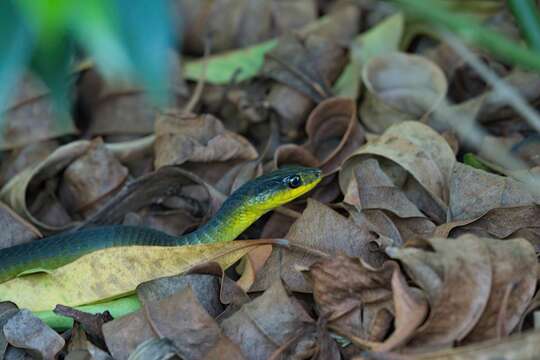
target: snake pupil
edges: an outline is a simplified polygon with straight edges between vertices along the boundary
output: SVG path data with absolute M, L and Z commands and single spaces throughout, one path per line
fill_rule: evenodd
M 296 175 L 291 177 L 290 177 L 288 181 L 288 184 L 290 188 L 296 188 L 302 185 L 302 181 L 300 177 L 301 176 Z

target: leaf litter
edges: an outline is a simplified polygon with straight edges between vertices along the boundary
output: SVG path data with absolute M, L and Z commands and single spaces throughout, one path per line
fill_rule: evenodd
M 169 248 L 137 247 L 101 250 L 58 268 L 12 279 L 0 284 L 0 355 L 6 358 L 127 359 L 408 359 L 529 358 L 540 353 L 538 328 L 539 292 L 537 288 L 540 241 L 540 197 L 520 180 L 538 174 L 538 135 L 496 89 L 492 89 L 447 42 L 433 37 L 433 31 L 419 31 L 406 15 L 381 3 L 336 1 L 256 2 L 215 0 L 210 2 L 176 1 L 172 11 L 188 14 L 182 32 L 184 47 L 163 60 L 172 68 L 169 109 L 160 111 L 147 100 L 143 89 L 131 82 L 107 84 L 92 66 L 75 71 L 70 93 L 78 111 L 54 114 L 48 90 L 29 74 L 20 79 L 15 99 L 4 109 L 6 125 L 0 137 L 2 160 L 0 167 L 0 247 L 14 246 L 55 233 L 108 224 L 126 224 L 151 227 L 180 237 L 208 221 L 228 195 L 244 183 L 275 168 L 295 164 L 322 168 L 325 179 L 310 194 L 260 219 L 232 243 Z M 534 107 L 540 98 L 538 74 L 501 63 L 484 52 L 472 51 Z M 453 129 L 465 123 L 457 116 L 451 124 L 442 122 L 441 112 L 449 110 L 478 122 L 485 134 L 473 145 Z M 495 142 L 516 159 L 515 167 L 494 163 L 489 151 Z M 515 26 L 507 16 L 490 18 L 507 30 Z M 207 84 L 198 95 L 195 89 L 202 75 Z M 203 55 L 207 37 L 211 37 L 211 55 Z M 125 305 L 114 308 L 119 296 Z

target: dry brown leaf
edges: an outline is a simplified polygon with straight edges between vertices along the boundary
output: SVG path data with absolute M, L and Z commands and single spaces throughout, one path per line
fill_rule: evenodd
M 391 262 L 387 262 L 380 268 L 375 269 L 365 265 L 359 259 L 341 255 L 317 262 L 310 266 L 308 274 L 312 282 L 314 299 L 317 304 L 322 318 L 328 321 L 328 325 L 339 333 L 350 334 L 371 341 L 382 341 L 391 327 L 392 317 L 385 316 L 385 312 L 393 312 L 392 295 L 390 281 L 396 265 Z
M 183 35 L 183 50 L 192 53 L 202 54 L 204 48 L 202 32 L 207 31 L 212 35 L 212 51 L 217 52 L 249 46 L 280 35 L 285 32 L 301 28 L 315 20 L 317 13 L 317 3 L 313 0 L 302 0 L 291 2 L 276 1 L 252 2 L 233 2 L 222 0 L 207 2 L 189 0 L 175 1 L 178 12 L 184 20 L 179 33 Z M 200 27 L 206 24 L 205 31 Z
M 64 230 L 73 225 L 69 217 L 60 202 L 56 198 L 55 191 L 58 181 L 54 180 L 68 165 L 81 156 L 86 153 L 91 144 L 89 141 L 82 140 L 72 142 L 58 148 L 46 159 L 38 164 L 34 167 L 26 169 L 13 178 L 4 186 L 0 192 L 0 198 L 16 212 L 28 220 L 40 230 L 53 231 L 59 231 Z M 65 214 L 63 220 L 54 224 L 44 221 L 36 215 L 37 210 L 33 213 L 30 208 L 29 197 L 35 197 L 38 195 L 37 201 L 41 198 L 42 203 L 38 206 L 47 208 L 49 212 L 54 213 L 54 206 L 58 207 L 61 215 Z M 46 186 L 44 190 L 38 191 L 42 186 Z M 57 211 L 55 218 L 61 217 Z M 52 189 L 46 187 L 48 183 Z M 32 207 L 36 207 L 35 201 Z
M 358 227 L 350 220 L 342 216 L 326 206 L 312 199 L 308 199 L 308 205 L 301 217 L 293 224 L 285 238 L 296 244 L 330 254 L 343 253 L 347 255 L 360 257 L 372 266 L 380 265 L 384 257 L 383 253 L 370 250 L 370 242 L 377 240 L 369 232 L 367 228 Z M 320 258 L 302 249 L 293 246 L 289 249 L 283 249 L 275 250 L 261 271 L 256 282 L 253 286 L 252 291 L 266 289 L 280 276 L 292 291 L 311 292 L 311 287 L 306 281 L 302 274 L 295 269 L 299 267 L 308 267 Z
M 3 117 L 2 124 L 2 130 L 0 134 L 0 150 L 11 150 L 23 147 L 40 141 L 53 139 L 65 135 L 74 135 L 78 132 L 74 124 L 70 113 L 64 110 L 60 111 L 53 103 L 48 91 L 41 81 L 35 76 L 29 73 L 19 82 L 19 87 L 14 98 L 8 107 L 0 110 Z
M 42 234 L 32 225 L 23 219 L 4 204 L 0 202 L 0 227 L 2 230 L 2 236 L 0 242 L 0 248 L 4 248 L 28 242 L 34 239 L 42 237 Z
M 471 235 L 465 235 L 456 239 L 433 238 L 426 241 L 424 247 L 393 248 L 388 250 L 390 256 L 399 259 L 415 282 L 421 286 L 427 294 L 431 309 L 429 317 L 412 339 L 410 345 L 417 348 L 448 346 L 457 341 L 467 340 L 469 336 L 473 339 L 487 339 L 495 337 L 499 334 L 507 335 L 517 324 L 534 293 L 536 274 L 525 269 L 534 268 L 536 263 L 534 248 L 524 239 L 504 240 L 481 238 Z
M 396 52 L 372 58 L 362 69 L 362 79 L 368 91 L 360 109 L 362 121 L 371 132 L 381 133 L 394 124 L 407 120 L 418 120 L 428 115 L 445 97 L 447 89 L 447 82 L 444 74 L 438 66 L 426 58 L 420 56 Z
M 249 359 L 267 359 L 275 351 L 281 347 L 290 343 L 291 350 L 288 352 L 288 356 L 293 356 L 299 349 L 292 345 L 304 334 L 310 335 L 310 331 L 315 325 L 313 320 L 296 300 L 287 294 L 282 282 L 278 280 L 258 298 L 242 306 L 239 311 L 221 322 L 221 326 L 225 335 L 240 346 L 245 357 Z M 314 342 L 313 337 L 304 340 Z
M 486 172 L 457 162 L 452 173 L 450 184 L 450 193 L 449 210 L 450 220 L 455 221 L 476 219 L 485 214 L 490 210 L 498 208 L 531 205 L 540 203 L 540 199 L 532 194 L 527 190 L 526 186 L 515 180 Z
M 390 249 L 389 254 L 392 258 L 399 259 L 404 265 L 406 270 L 416 283 L 421 286 L 426 293 L 431 308 L 429 316 L 426 322 L 415 334 L 410 345 L 414 347 L 435 347 L 448 346 L 465 338 L 479 320 L 487 304 L 491 289 L 492 281 L 492 273 L 489 250 L 484 241 L 472 236 L 466 236 L 454 240 L 450 239 L 427 239 L 427 244 L 433 247 L 434 251 L 428 251 L 418 248 Z
M 181 292 L 156 302 L 149 302 L 141 309 L 135 313 L 105 324 L 103 330 L 108 347 L 115 359 L 127 359 L 129 355 L 141 343 L 151 338 L 169 338 L 177 348 L 182 358 L 197 359 L 206 359 L 207 354 L 212 352 L 216 346 L 227 348 L 227 352 L 240 360 L 242 356 L 238 347 L 234 344 L 224 335 L 215 321 L 204 309 L 200 304 L 190 288 L 188 288 Z
M 128 175 L 128 169 L 124 167 L 104 145 L 102 140 L 98 138 L 92 142 L 84 154 L 67 166 L 62 177 L 62 182 L 59 189 L 60 199 L 70 213 L 80 213 L 89 214 L 95 211 L 99 205 L 116 191 L 120 190 Z
M 39 319 L 33 315 L 31 311 L 24 309 L 11 317 L 3 327 L 3 332 L 6 336 L 6 340 L 13 346 L 24 349 L 34 356 L 45 359 L 54 359 L 56 356 L 65 345 L 65 340 L 58 334 Z
M 427 126 L 417 122 L 407 121 L 390 127 L 379 137 L 359 148 L 343 165 L 340 174 L 340 186 L 348 201 L 354 204 L 360 204 L 361 196 L 367 197 L 369 192 L 359 192 L 359 187 L 364 186 L 364 181 L 370 182 L 372 187 L 383 186 L 388 188 L 373 188 L 374 195 L 378 195 L 379 205 L 386 203 L 386 208 L 399 206 L 410 210 L 398 216 L 422 216 L 408 203 L 411 202 L 431 220 L 437 223 L 445 223 L 448 200 L 448 189 L 450 178 L 455 161 L 454 153 L 444 138 Z M 380 169 L 373 173 L 366 169 L 364 178 L 357 180 L 358 168 L 363 166 L 364 160 L 374 157 L 378 160 Z M 397 190 L 393 190 L 392 186 L 402 189 L 402 193 Z M 378 194 L 379 191 L 387 193 Z
M 49 141 L 44 141 L 32 143 L 20 148 L 4 153 L 2 161 L 0 165 L 0 184 L 4 184 L 13 177 L 27 168 L 33 166 L 46 159 L 59 145 L 57 141 L 53 140 L 47 140 Z

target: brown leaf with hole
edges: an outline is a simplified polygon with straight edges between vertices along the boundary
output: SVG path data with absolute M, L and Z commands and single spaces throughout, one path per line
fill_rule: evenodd
M 312 199 L 308 199 L 308 205 L 302 215 L 291 227 L 285 238 L 291 241 L 293 245 L 288 249 L 284 248 L 274 250 L 270 258 L 260 272 L 256 282 L 252 287 L 252 291 L 266 289 L 280 276 L 292 291 L 311 292 L 311 287 L 306 281 L 302 274 L 295 269 L 298 267 L 308 267 L 320 258 L 305 249 L 309 248 L 329 254 L 345 253 L 347 255 L 361 257 L 364 261 L 373 266 L 382 264 L 384 253 L 370 250 L 370 243 L 376 240 L 365 227 L 359 227 L 352 221 L 344 217 L 328 207 Z M 295 244 L 305 248 L 296 248 Z
M 448 85 L 444 74 L 438 66 L 426 58 L 421 56 L 396 52 L 372 58 L 367 62 L 362 70 L 362 79 L 368 91 L 360 109 L 361 117 L 364 123 L 369 130 L 376 133 L 382 133 L 390 126 L 406 120 L 418 120 L 428 115 L 445 97 Z
M 307 314 L 298 301 L 288 295 L 282 283 L 279 279 L 259 297 L 244 305 L 233 315 L 222 321 L 221 326 L 225 335 L 240 346 L 245 357 L 251 359 L 266 359 L 275 351 L 282 346 L 289 345 L 289 356 L 295 356 L 295 344 L 304 337 L 312 335 L 310 331 L 315 325 L 313 319 Z M 314 340 L 309 338 L 304 341 Z
M 477 218 L 484 215 L 490 210 L 503 207 L 513 207 L 540 204 L 540 198 L 530 193 L 524 185 L 517 181 L 510 178 L 489 173 L 457 162 L 452 173 L 450 184 L 450 190 L 449 213 L 451 221 L 469 220 Z
M 151 338 L 169 338 L 177 348 L 182 358 L 197 359 L 206 359 L 207 354 L 213 351 L 216 346 L 223 346 L 235 358 L 242 359 L 239 348 L 224 335 L 216 322 L 204 309 L 197 300 L 191 289 L 187 288 L 183 291 L 156 302 L 147 303 L 142 309 L 132 314 L 107 323 L 103 326 L 103 330 L 108 348 L 115 359 L 127 359 L 130 353 L 134 351 L 139 344 Z

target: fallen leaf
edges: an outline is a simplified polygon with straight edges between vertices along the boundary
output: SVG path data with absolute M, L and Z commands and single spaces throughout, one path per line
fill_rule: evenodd
M 223 334 L 215 320 L 209 315 L 199 303 L 189 287 L 180 292 L 156 302 L 149 302 L 139 311 L 126 317 L 115 320 L 104 325 L 103 329 L 108 347 L 115 359 L 127 359 L 129 354 L 135 350 L 138 345 L 151 338 L 169 338 L 176 347 L 181 358 L 198 359 L 207 359 L 206 355 L 216 346 L 228 347 L 228 351 L 224 351 L 224 355 L 228 353 L 233 358 L 242 359 L 239 349 Z
M 447 91 L 447 82 L 444 74 L 438 66 L 426 58 L 420 56 L 396 52 L 371 58 L 363 67 L 362 78 L 367 89 L 367 93 L 361 107 L 360 114 L 363 122 L 370 131 L 380 134 L 390 126 L 406 120 L 417 120 L 426 116 L 444 99 Z
M 8 320 L 20 311 L 15 304 L 10 302 L 0 302 L 0 329 L 3 329 Z M 0 357 L 3 358 L 5 353 L 8 346 L 8 341 L 3 331 L 0 331 Z
M 372 252 L 368 244 L 376 239 L 369 232 L 367 228 L 358 227 L 350 220 L 344 217 L 322 204 L 312 199 L 308 199 L 308 205 L 300 218 L 293 224 L 285 238 L 291 241 L 293 245 L 290 249 L 280 249 L 274 250 L 270 258 L 261 271 L 251 291 L 266 289 L 280 276 L 291 290 L 302 292 L 312 292 L 311 287 L 296 267 L 308 267 L 320 258 L 300 248 L 295 248 L 294 244 L 310 248 L 330 254 L 344 253 L 350 256 L 360 257 L 372 266 L 376 266 L 381 263 L 384 256 L 381 252 Z
M 333 89 L 336 95 L 341 96 L 346 96 L 355 99 L 359 96 L 360 88 L 361 75 L 363 67 L 371 58 L 389 53 L 393 53 L 399 49 L 399 43 L 403 35 L 404 21 L 404 16 L 400 13 L 388 17 L 366 31 L 356 37 L 351 43 L 349 47 L 350 51 L 350 59 L 349 63 L 336 82 Z
M 32 314 L 29 310 L 23 309 L 11 317 L 3 327 L 3 331 L 7 341 L 12 345 L 24 349 L 34 356 L 46 359 L 54 359 L 60 351 L 64 347 L 65 343 L 64 339 L 58 334 L 50 328 L 46 326 L 43 322 Z
M 343 193 L 348 191 L 356 169 L 363 159 L 375 156 L 381 164 L 382 168 L 391 178 L 393 183 L 404 190 L 406 196 L 435 223 L 445 223 L 448 203 L 448 188 L 455 161 L 454 153 L 444 138 L 429 127 L 418 122 L 408 121 L 389 127 L 382 135 L 358 149 L 342 166 L 339 182 Z
M 214 260 L 219 262 L 225 269 L 255 247 L 268 244 L 259 240 L 244 241 L 173 247 L 145 246 L 116 247 L 100 250 L 83 256 L 75 261 L 46 273 L 37 273 L 12 279 L 0 284 L 0 300 L 11 300 L 20 306 L 36 311 L 50 310 L 57 304 L 76 306 L 100 302 L 132 293 L 140 283 L 156 278 L 178 274 L 202 262 Z M 81 287 L 82 282 L 85 286 Z
M 19 83 L 16 91 L 16 95 L 8 107 L 0 110 L 3 118 L 2 123 L 2 130 L 0 133 L 0 150 L 10 150 L 19 148 L 40 141 L 52 139 L 66 135 L 74 135 L 78 133 L 70 113 L 65 110 L 60 111 L 54 104 L 48 90 L 38 78 L 28 72 Z
M 181 359 L 179 350 L 170 339 L 166 338 L 156 339 L 158 338 L 152 338 L 145 341 L 138 345 L 136 349 L 132 352 L 128 358 L 128 360 L 167 360 L 171 359 L 175 360 L 179 360 Z
M 84 154 L 89 148 L 91 143 L 89 141 L 82 140 L 72 142 L 58 148 L 46 159 L 35 166 L 27 169 L 11 179 L 0 191 L 0 198 L 16 212 L 28 220 L 40 230 L 53 231 L 58 231 L 65 230 L 74 224 L 70 222 L 54 225 L 44 222 L 37 218 L 30 210 L 29 197 L 29 192 L 35 197 L 35 189 L 42 185 L 45 181 L 59 175 L 62 170 L 75 160 Z
M 225 335 L 240 346 L 244 356 L 249 359 L 266 359 L 279 348 L 300 337 L 304 333 L 308 333 L 309 328 L 315 325 L 313 320 L 296 300 L 287 294 L 282 282 L 278 280 L 258 298 L 244 305 L 234 314 L 220 323 Z M 287 356 L 295 356 L 294 346 Z
M 200 304 L 212 317 L 216 317 L 223 311 L 223 307 L 220 302 L 220 289 L 219 278 L 213 275 L 201 274 L 186 274 L 169 277 L 163 277 L 142 283 L 137 286 L 137 294 L 142 304 L 148 304 L 159 301 L 180 292 L 189 287 Z
M 490 210 L 497 208 L 530 205 L 540 203 L 539 199 L 529 192 L 525 186 L 517 181 L 510 178 L 488 173 L 460 163 L 456 163 L 452 173 L 450 184 L 449 216 L 452 221 L 475 219 L 485 214 Z
M 0 248 L 4 248 L 28 242 L 34 239 L 41 237 L 43 235 L 36 228 L 26 221 L 4 204 L 0 202 L 0 227 L 3 231 L 0 243 Z
M 122 165 L 104 145 L 101 139 L 93 140 L 85 153 L 66 167 L 62 177 L 62 183 L 59 189 L 60 198 L 62 202 L 71 213 L 89 213 L 94 212 L 99 205 L 99 202 L 103 202 L 105 197 L 110 196 L 120 189 L 122 185 L 126 180 L 128 175 L 128 169 Z

